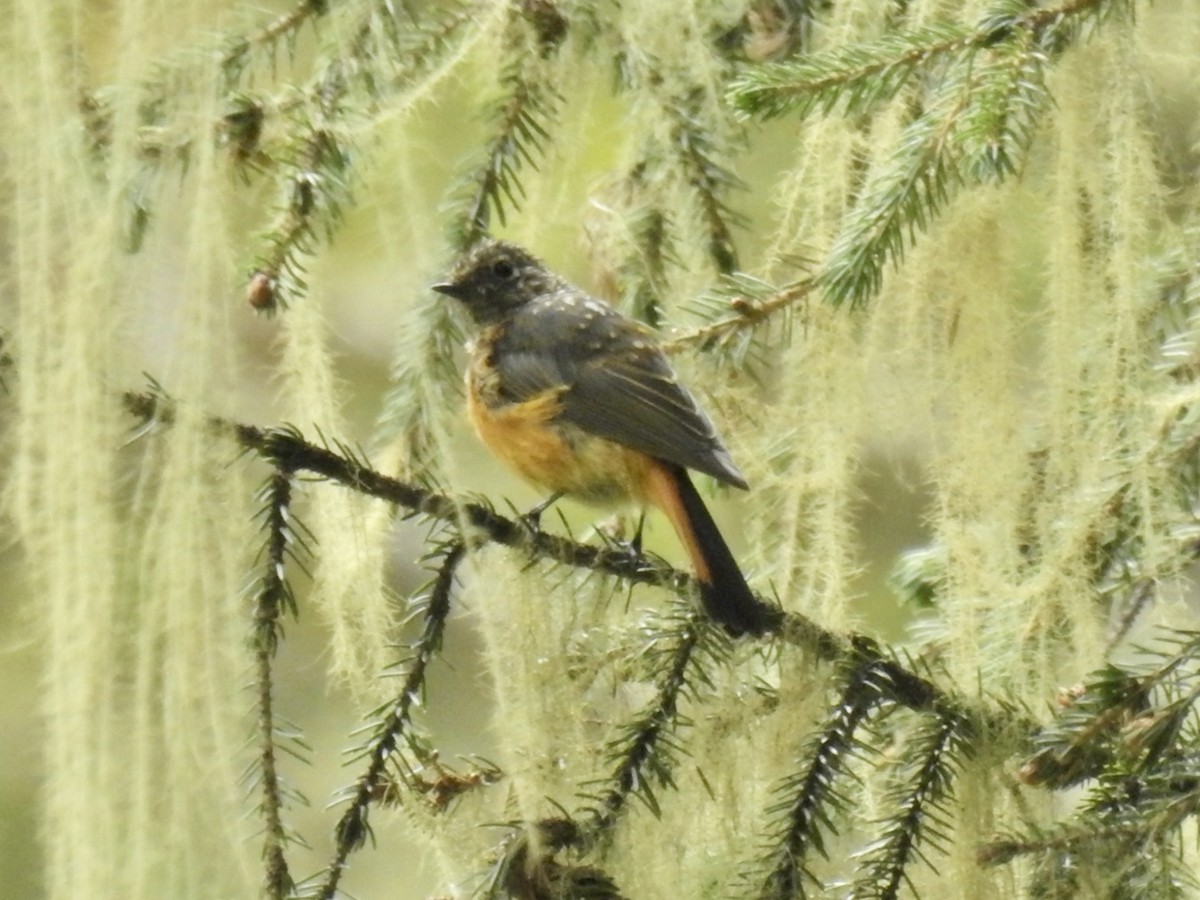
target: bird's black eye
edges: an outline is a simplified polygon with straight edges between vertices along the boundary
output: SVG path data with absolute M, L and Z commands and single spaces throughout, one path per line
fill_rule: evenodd
M 491 268 L 492 274 L 496 277 L 502 280 L 507 280 L 512 278 L 515 274 L 515 267 L 510 261 L 502 259 L 494 262 Z

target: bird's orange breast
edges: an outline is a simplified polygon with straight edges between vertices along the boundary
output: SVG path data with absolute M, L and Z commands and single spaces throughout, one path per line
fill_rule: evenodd
M 518 402 L 501 401 L 496 371 L 489 363 L 487 348 L 478 346 L 467 374 L 468 415 L 479 437 L 495 456 L 529 482 L 547 490 L 571 495 L 588 502 L 610 504 L 632 501 L 645 503 L 648 474 L 655 461 L 643 453 L 590 433 L 561 419 L 561 397 L 567 386 L 552 388 Z

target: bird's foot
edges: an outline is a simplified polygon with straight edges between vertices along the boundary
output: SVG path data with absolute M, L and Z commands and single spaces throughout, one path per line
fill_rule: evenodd
M 562 492 L 555 492 L 534 506 L 527 512 L 519 516 L 519 521 L 532 532 L 536 532 L 540 530 L 541 515 L 563 496 Z
M 642 558 L 643 548 L 643 530 L 645 519 L 645 512 L 639 516 L 634 534 L 629 540 L 625 540 L 627 518 L 623 515 L 619 515 L 596 526 L 596 530 L 610 546 L 625 552 L 633 564 Z

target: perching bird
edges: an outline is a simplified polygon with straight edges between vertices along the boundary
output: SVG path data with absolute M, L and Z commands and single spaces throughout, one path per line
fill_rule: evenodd
M 749 487 L 703 410 L 678 379 L 650 330 L 562 279 L 521 247 L 490 239 L 474 246 L 434 290 L 460 300 L 482 330 L 475 341 L 466 379 L 469 417 L 482 440 L 496 456 L 538 487 L 597 503 L 635 502 L 654 505 L 667 514 L 692 561 L 708 614 L 734 634 L 761 634 L 768 628 L 771 610 L 754 596 L 686 470 L 694 469 L 742 489 Z

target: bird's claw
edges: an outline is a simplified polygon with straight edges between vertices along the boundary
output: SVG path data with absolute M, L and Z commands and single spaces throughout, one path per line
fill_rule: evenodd
M 643 528 L 645 520 L 644 511 L 639 517 L 637 527 L 631 539 L 626 541 L 616 537 L 611 538 L 613 545 L 618 548 L 625 551 L 631 563 L 636 563 L 643 558 Z
M 536 532 L 540 530 L 541 517 L 543 513 L 562 497 L 562 492 L 555 492 L 523 514 L 519 516 L 519 521 L 531 532 Z

